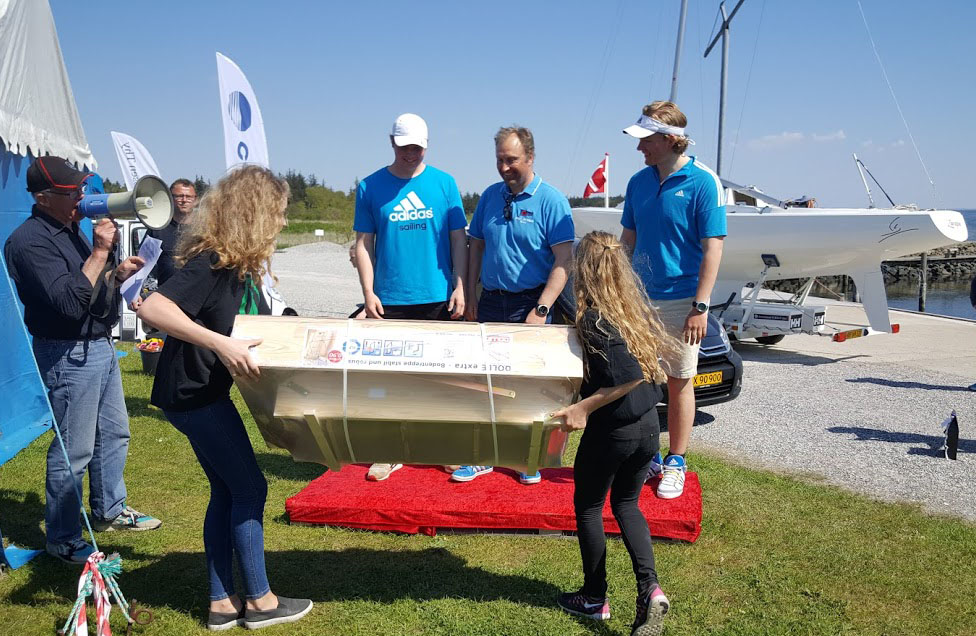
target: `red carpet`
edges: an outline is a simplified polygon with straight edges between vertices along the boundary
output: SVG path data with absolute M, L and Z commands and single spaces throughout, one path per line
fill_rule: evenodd
M 502 468 L 467 483 L 451 482 L 447 473 L 436 467 L 403 467 L 383 482 L 366 482 L 367 465 L 349 465 L 337 473 L 328 471 L 286 502 L 286 510 L 292 522 L 414 534 L 435 535 L 437 529 L 474 529 L 576 531 L 573 509 L 573 468 L 543 469 L 541 484 L 526 486 L 520 484 L 514 471 Z M 684 494 L 676 500 L 659 500 L 655 494 L 658 478 L 646 485 L 638 504 L 648 519 L 652 536 L 694 542 L 700 534 L 702 514 L 701 489 L 697 474 L 688 471 Z M 611 514 L 609 499 L 603 511 L 607 534 L 619 534 L 619 529 Z

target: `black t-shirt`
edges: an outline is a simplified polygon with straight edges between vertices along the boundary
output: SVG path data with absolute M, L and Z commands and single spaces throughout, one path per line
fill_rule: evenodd
M 157 262 L 152 272 L 158 282 L 159 287 L 163 285 L 176 271 L 174 260 L 175 250 L 178 242 L 180 230 L 183 226 L 174 219 L 166 227 L 159 229 L 150 229 L 146 234 L 161 241 L 161 251 Z
M 605 320 L 598 320 L 599 316 L 595 310 L 590 309 L 585 312 L 578 332 L 584 341 L 583 351 L 586 363 L 586 372 L 581 388 L 581 398 L 589 397 L 600 388 L 619 386 L 643 378 L 643 373 L 638 361 L 630 352 L 616 327 Z M 621 398 L 605 405 L 589 415 L 587 429 L 611 430 L 634 424 L 648 417 L 656 418 L 655 406 L 664 397 L 660 385 L 643 382 Z M 595 348 L 596 352 L 590 352 L 589 347 Z M 598 352 L 604 352 L 605 357 Z
M 172 411 L 186 411 L 204 407 L 228 395 L 233 381 L 231 375 L 215 353 L 206 348 L 193 345 L 172 336 L 167 336 L 157 368 L 150 403 L 162 409 Z M 245 283 L 239 279 L 237 270 L 212 268 L 218 257 L 213 251 L 204 251 L 192 258 L 176 271 L 158 291 L 179 306 L 194 322 L 222 335 L 230 335 L 245 291 Z

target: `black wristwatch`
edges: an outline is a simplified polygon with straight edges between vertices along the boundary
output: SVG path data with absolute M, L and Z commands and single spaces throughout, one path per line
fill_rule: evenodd
M 541 304 L 538 304 L 535 309 L 536 314 L 542 317 L 548 316 L 550 310 L 549 306 Z
M 705 302 L 693 301 L 691 306 L 699 313 L 706 313 L 709 309 L 709 305 Z

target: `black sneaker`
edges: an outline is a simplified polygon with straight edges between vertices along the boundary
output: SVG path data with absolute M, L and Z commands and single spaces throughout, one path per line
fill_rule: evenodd
M 584 595 L 581 590 L 577 592 L 563 593 L 557 599 L 557 604 L 562 610 L 574 615 L 583 617 L 599 621 L 605 621 L 610 619 L 610 610 L 609 605 L 606 599 L 594 598 Z
M 632 629 L 631 636 L 661 636 L 663 629 L 663 619 L 669 609 L 669 601 L 659 586 L 655 585 L 648 595 L 638 596 L 636 604 L 636 617 Z
M 264 611 L 247 609 L 244 615 L 244 626 L 249 629 L 258 629 L 274 625 L 295 622 L 307 614 L 314 605 L 310 599 L 294 599 L 278 596 L 278 606 L 274 609 Z
M 227 613 L 209 612 L 207 624 L 207 629 L 213 631 L 222 631 L 239 626 L 244 626 L 245 622 L 245 606 L 242 606 L 241 611 Z

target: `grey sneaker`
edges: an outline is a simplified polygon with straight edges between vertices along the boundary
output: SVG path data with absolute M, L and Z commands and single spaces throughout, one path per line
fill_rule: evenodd
M 163 522 L 153 517 L 139 512 L 125 504 L 122 511 L 118 516 L 111 520 L 106 520 L 92 519 L 92 529 L 99 532 L 107 532 L 119 530 L 139 531 L 152 530 L 161 526 Z
M 366 479 L 370 481 L 381 481 L 387 479 L 392 473 L 403 467 L 403 464 L 375 463 L 370 466 L 367 474 Z
M 313 607 L 312 601 L 308 599 L 294 599 L 278 596 L 278 606 L 274 609 L 261 611 L 257 610 L 246 609 L 244 617 L 246 629 L 259 629 L 275 625 L 289 623 L 297 621 L 307 614 Z
M 244 626 L 245 622 L 245 608 L 243 605 L 240 611 L 227 613 L 209 612 L 207 624 L 207 629 L 211 631 L 222 631 L 239 626 Z
M 88 558 L 94 551 L 94 547 L 80 538 L 61 544 L 46 544 L 46 552 L 64 562 L 71 564 L 84 564 Z

